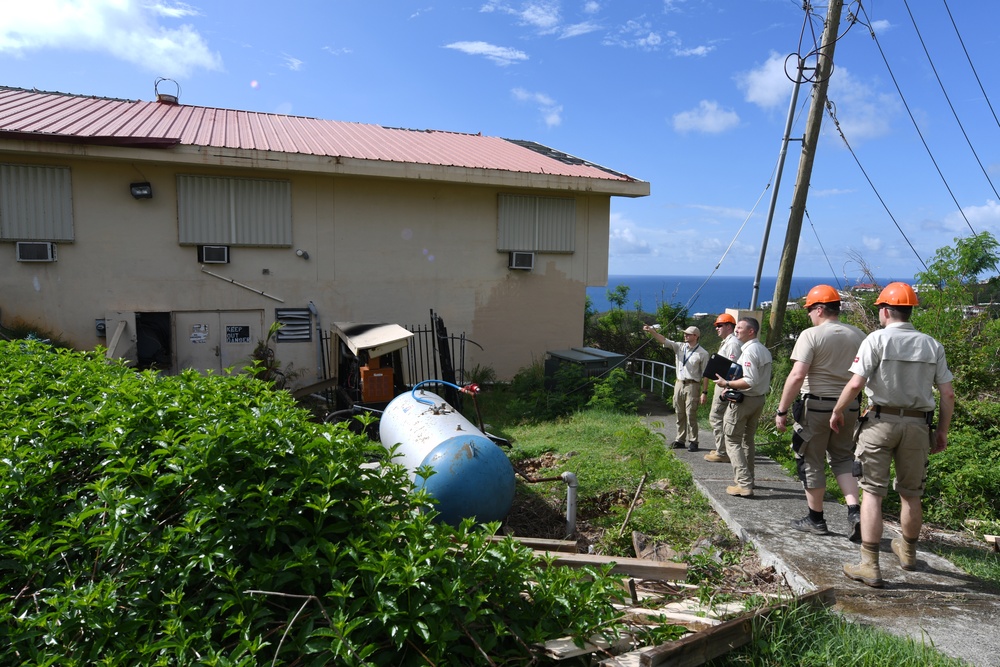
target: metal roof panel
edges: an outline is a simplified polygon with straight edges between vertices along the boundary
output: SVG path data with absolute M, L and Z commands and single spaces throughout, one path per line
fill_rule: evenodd
M 0 138 L 5 132 L 82 143 L 93 140 L 106 144 L 117 140 L 123 145 L 182 145 L 271 152 L 413 164 L 528 173 L 629 182 L 636 179 L 531 142 L 455 132 L 384 127 L 376 125 L 168 103 L 125 100 L 0 87 Z

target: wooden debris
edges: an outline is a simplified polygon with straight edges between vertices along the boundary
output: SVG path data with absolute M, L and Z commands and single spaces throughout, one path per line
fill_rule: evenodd
M 525 546 L 537 551 L 559 552 L 576 553 L 578 548 L 576 541 L 513 536 L 496 535 L 489 537 L 490 541 L 497 542 L 502 541 L 510 537 Z
M 613 564 L 611 572 L 646 579 L 670 580 L 683 581 L 687 575 L 687 565 L 682 563 L 662 563 L 634 558 L 601 556 L 589 554 L 552 554 L 555 558 L 554 565 L 576 567 L 593 566 L 598 568 L 609 564 Z M 541 558 L 545 553 L 536 551 Z
M 558 661 L 598 652 L 619 652 L 632 648 L 631 637 L 627 636 L 620 636 L 613 646 L 599 635 L 594 635 L 581 647 L 576 645 L 572 638 L 562 638 L 545 642 L 543 649 L 550 658 Z
M 994 551 L 1000 551 L 1000 537 L 993 535 L 984 535 L 986 542 L 992 544 Z
M 788 608 L 789 603 L 781 603 L 749 613 L 705 630 L 642 652 L 639 663 L 642 667 L 695 667 L 750 642 L 752 635 L 752 622 L 758 618 L 765 618 L 777 610 Z M 831 606 L 835 603 L 835 593 L 831 586 L 797 598 L 793 602 L 812 605 Z M 602 665 L 612 666 L 617 663 L 605 661 Z

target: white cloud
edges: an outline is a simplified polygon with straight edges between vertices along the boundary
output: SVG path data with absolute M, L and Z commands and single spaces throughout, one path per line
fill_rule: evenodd
M 300 71 L 302 66 L 304 63 L 303 61 L 287 54 L 282 54 L 282 58 L 283 58 L 285 62 L 285 66 L 290 70 L 295 71 Z
M 509 47 L 502 47 L 480 41 L 462 41 L 452 43 L 445 46 L 445 48 L 454 49 L 470 55 L 476 55 L 485 57 L 501 66 L 506 66 L 519 61 L 525 61 L 529 59 L 527 55 L 523 52 Z
M 541 1 L 537 0 L 524 3 L 520 9 L 513 8 L 506 2 L 495 0 L 491 0 L 480 8 L 481 12 L 489 13 L 498 12 L 517 17 L 519 24 L 533 27 L 544 33 L 552 32 L 557 28 L 561 20 L 560 16 L 559 3 L 554 1 Z
M 536 104 L 544 119 L 546 126 L 553 127 L 560 125 L 563 107 L 550 97 L 543 93 L 533 93 L 521 88 L 516 88 L 511 91 L 514 98 L 519 101 Z
M 970 233 L 969 225 L 978 232 L 989 231 L 995 235 L 1000 228 L 1000 204 L 993 200 L 987 200 L 983 206 L 967 206 L 962 209 L 964 216 L 958 212 L 951 213 L 945 218 L 944 223 L 948 229 L 963 235 Z
M 159 15 L 171 18 L 181 18 L 187 16 L 200 16 L 201 14 L 198 10 L 182 2 L 174 3 L 156 3 L 147 6 Z
M 560 39 L 575 37 L 593 32 L 598 30 L 602 27 L 594 22 L 588 21 L 567 26 L 562 29 L 559 36 Z
M 596 13 L 600 11 L 601 7 L 600 3 L 593 0 L 584 3 L 583 11 L 588 14 L 592 14 Z
M 627 48 L 636 48 L 647 51 L 657 51 L 663 42 L 663 37 L 655 30 L 649 21 L 641 20 L 630 20 L 620 27 L 616 33 L 607 36 L 604 40 L 604 45 L 619 46 Z
M 872 30 L 877 34 L 882 34 L 893 28 L 893 27 L 888 20 L 877 20 L 873 22 L 872 21 L 871 26 Z
M 636 231 L 628 222 L 623 220 L 620 214 L 613 213 L 611 217 L 611 230 L 609 240 L 609 254 L 613 256 L 632 255 L 655 255 L 659 254 L 648 240 L 639 238 Z
M 720 109 L 718 103 L 713 101 L 702 100 L 699 104 L 698 108 L 678 113 L 674 115 L 672 120 L 675 131 L 685 133 L 690 131 L 714 134 L 720 133 L 738 126 L 740 121 L 738 114 L 734 111 Z
M 765 63 L 749 71 L 738 74 L 736 80 L 738 88 L 744 92 L 745 100 L 766 109 L 784 106 L 788 105 L 792 90 L 793 83 L 785 74 L 785 56 L 772 52 Z
M 884 246 L 884 242 L 881 238 L 864 235 L 862 235 L 862 243 L 866 250 L 873 252 L 881 251 Z
M 175 19 L 198 14 L 195 10 L 183 3 L 159 3 L 145 6 L 138 0 L 91 0 L 84 2 L 73 0 L 38 0 L 31 2 L 5 3 L 0 30 L 0 51 L 22 56 L 43 49 L 58 49 L 100 52 L 163 76 L 184 76 L 196 69 L 222 70 L 222 57 L 209 48 L 207 43 L 194 27 L 188 24 L 172 27 L 160 24 L 158 18 Z
M 898 115 L 901 110 L 900 102 L 896 96 L 887 94 L 878 93 L 869 86 L 857 80 L 847 68 L 836 68 L 831 78 L 827 97 L 834 105 L 836 117 L 846 140 L 855 148 L 861 141 L 887 135 L 891 130 L 891 123 Z M 830 126 L 830 130 L 835 132 L 835 127 Z
M 346 55 L 352 53 L 352 49 L 345 47 L 341 47 L 337 48 L 328 46 L 325 46 L 321 49 L 335 56 Z
M 674 50 L 675 55 L 684 57 L 689 56 L 705 56 L 714 50 L 715 46 L 700 46 L 692 48 L 680 49 L 679 48 Z

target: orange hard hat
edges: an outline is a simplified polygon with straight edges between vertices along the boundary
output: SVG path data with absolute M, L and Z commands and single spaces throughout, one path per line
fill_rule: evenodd
M 814 305 L 820 303 L 839 303 L 841 299 L 837 290 L 829 285 L 822 284 L 814 287 L 810 290 L 806 298 L 805 307 L 808 309 Z
M 731 324 L 735 326 L 736 322 L 735 318 L 731 314 L 723 313 L 718 316 L 713 324 L 716 326 L 723 324 Z
M 880 306 L 884 305 L 893 306 L 918 306 L 918 298 L 915 292 L 911 286 L 902 282 L 893 282 L 886 286 L 881 292 L 874 305 Z

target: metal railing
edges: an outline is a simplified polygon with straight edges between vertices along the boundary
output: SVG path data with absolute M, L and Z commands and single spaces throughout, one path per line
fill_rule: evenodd
M 654 392 L 658 389 L 661 396 L 665 396 L 668 386 L 672 392 L 674 386 L 668 379 L 675 370 L 674 366 L 664 362 L 645 359 L 632 359 L 630 362 L 632 374 L 639 378 L 641 389 L 646 390 L 648 385 L 648 391 Z

